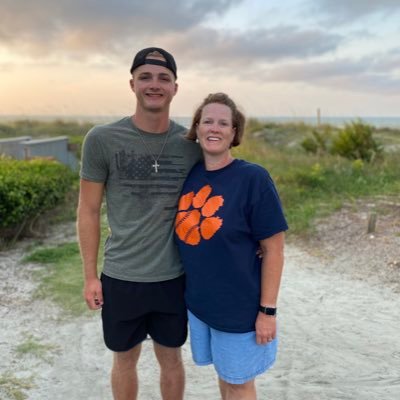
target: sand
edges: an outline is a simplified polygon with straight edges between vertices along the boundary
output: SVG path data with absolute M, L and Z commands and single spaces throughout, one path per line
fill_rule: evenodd
M 384 257 L 378 257 L 361 273 L 353 270 L 366 250 L 359 244 L 359 254 L 351 247 L 342 246 L 342 250 L 335 258 L 326 249 L 327 244 L 320 240 L 318 248 L 308 241 L 308 251 L 304 243 L 289 243 L 286 248 L 286 261 L 279 303 L 279 334 L 280 340 L 278 360 L 272 369 L 257 379 L 258 399 L 291 400 L 355 399 L 360 400 L 398 400 L 400 393 L 400 303 L 397 277 L 396 260 L 392 266 Z M 0 253 L 0 378 L 9 372 L 16 378 L 30 380 L 33 386 L 25 391 L 29 400 L 111 400 L 109 377 L 111 354 L 103 345 L 99 312 L 72 320 L 63 318 L 62 311 L 49 301 L 31 299 L 37 283 L 31 279 L 31 270 L 41 266 L 21 266 L 20 261 L 24 251 L 19 249 Z M 215 375 L 212 367 L 195 367 L 191 359 L 189 343 L 182 347 L 187 380 L 185 400 L 219 399 Z M 160 399 L 158 384 L 158 367 L 152 351 L 152 342 L 148 339 L 144 343 L 139 366 L 140 388 L 139 400 Z M 30 335 L 51 349 L 45 356 L 17 355 L 14 349 Z M 392 235 L 393 242 L 385 242 L 391 251 L 380 250 L 385 254 L 398 254 L 399 235 Z M 375 277 L 375 263 L 390 274 L 390 279 Z M 356 237 L 368 244 L 372 239 L 363 233 Z M 11 399 L 2 390 L 0 384 L 0 399 Z M 377 251 L 375 245 L 367 247 L 374 255 Z M 378 232 L 374 235 L 378 238 L 383 235 Z M 349 244 L 356 239 L 350 236 Z

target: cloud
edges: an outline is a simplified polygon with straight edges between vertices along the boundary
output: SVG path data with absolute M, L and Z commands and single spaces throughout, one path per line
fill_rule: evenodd
M 342 59 L 333 61 L 298 63 L 283 66 L 271 69 L 268 74 L 268 81 L 301 82 L 316 86 L 337 89 L 367 93 L 371 93 L 393 95 L 398 95 L 400 91 L 400 77 L 395 75 L 398 64 L 399 55 L 395 53 L 381 59 L 378 55 L 374 57 L 366 57 L 357 61 L 348 59 Z
M 7 63 L 0 63 L 0 72 L 8 72 L 13 70 L 14 68 L 14 64 L 9 62 L 5 62 Z
M 83 0 L 74 2 L 70 0 L 40 0 L 25 4 L 20 0 L 3 0 L 2 12 L 0 16 L 0 46 L 8 47 L 14 53 L 40 60 L 47 58 L 61 62 L 65 60 L 79 62 L 101 58 L 109 63 L 118 62 L 129 52 L 150 45 L 157 44 L 170 50 L 189 67 L 195 63 L 216 68 L 225 67 L 242 67 L 259 62 L 276 62 L 280 60 L 318 56 L 335 50 L 342 40 L 341 36 L 313 28 L 300 28 L 293 25 L 284 25 L 272 28 L 245 30 L 222 30 L 203 27 L 204 23 L 215 14 L 223 15 L 244 0 L 159 0 L 151 1 L 133 0 L 118 0 L 111 2 L 107 0 Z
M 307 0 L 306 3 L 311 9 L 316 9 L 318 13 L 328 14 L 330 20 L 333 20 L 339 23 L 354 22 L 354 20 L 374 14 L 380 14 L 383 16 L 391 15 L 400 12 L 400 2 L 397 0 L 381 0 L 377 1 L 355 0 Z
M 218 68 L 245 67 L 249 68 L 256 63 L 273 63 L 284 60 L 292 59 L 305 59 L 311 57 L 323 55 L 336 50 L 342 40 L 341 36 L 337 34 L 332 34 L 315 29 L 300 29 L 294 26 L 281 26 L 276 28 L 266 29 L 258 29 L 237 33 L 233 31 L 218 31 L 213 29 L 199 27 L 188 31 L 186 35 L 172 35 L 163 39 L 166 44 L 174 47 L 187 66 L 191 65 Z
M 91 68 L 108 70 L 127 61 L 135 51 L 149 45 L 161 46 L 172 52 L 177 59 L 178 71 L 188 70 L 208 79 L 228 77 L 237 82 L 242 80 L 259 83 L 276 81 L 310 83 L 314 86 L 345 89 L 375 93 L 379 92 L 390 94 L 400 90 L 400 51 L 384 51 L 392 43 L 394 35 L 385 35 L 380 28 L 383 22 L 359 25 L 361 17 L 395 15 L 400 11 L 400 0 L 384 0 L 368 2 L 364 0 L 302 0 L 291 10 L 296 17 L 291 19 L 286 6 L 279 15 L 284 19 L 273 19 L 274 14 L 269 7 L 262 24 L 258 24 L 248 27 L 248 20 L 257 20 L 260 15 L 249 9 L 250 19 L 232 12 L 236 6 L 249 4 L 243 0 L 40 0 L 32 2 L 21 0 L 1 0 L 0 25 L 0 72 L 12 71 L 13 64 L 41 66 L 62 64 L 79 68 L 85 63 Z M 225 16 L 228 20 L 233 14 L 237 29 L 229 29 L 223 24 Z M 356 53 L 369 55 L 361 59 L 356 58 Z M 349 23 L 345 30 L 339 23 Z
M 76 0 L 37 0 L 33 2 L 28 2 L 20 0 L 2 0 L 2 9 L 0 15 L 0 45 L 12 47 L 15 52 L 28 53 L 35 56 L 41 56 L 54 52 L 67 52 L 77 53 L 86 51 L 93 52 L 107 51 L 112 52 L 121 52 L 125 45 L 147 40 L 152 36 L 162 35 L 171 32 L 183 32 L 190 28 L 199 24 L 211 15 L 224 13 L 243 0 L 156 0 L 152 1 L 132 0 Z
M 375 72 L 380 74 L 385 73 L 392 73 L 395 75 L 397 71 L 399 77 L 400 79 L 400 49 L 396 48 L 386 53 L 380 53 L 375 56 L 370 65 L 370 69 Z

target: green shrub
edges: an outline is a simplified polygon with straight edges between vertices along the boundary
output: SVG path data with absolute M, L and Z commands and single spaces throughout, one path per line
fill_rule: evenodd
M 258 120 L 254 118 L 250 118 L 247 120 L 246 127 L 246 132 L 251 133 L 260 131 L 264 128 L 264 124 Z
M 4 124 L 0 124 L 0 138 L 4 138 L 16 136 L 16 130 L 12 127 L 9 125 Z
M 317 142 L 311 137 L 306 137 L 301 143 L 302 148 L 308 153 L 317 154 L 319 147 Z
M 332 154 L 337 154 L 351 160 L 355 160 L 359 159 L 367 162 L 371 162 L 378 156 L 382 154 L 382 148 L 373 138 L 373 128 L 369 125 L 365 124 L 360 121 L 356 121 L 346 125 L 333 140 L 331 150 Z
M 351 202 L 355 199 L 377 196 L 397 196 L 400 191 L 400 152 L 385 153 L 385 157 L 377 159 L 373 163 L 360 160 L 349 160 L 340 156 L 332 155 L 329 151 L 325 154 L 307 154 L 297 147 L 288 147 L 274 146 L 259 138 L 248 135 L 240 146 L 233 148 L 234 157 L 246 159 L 264 166 L 270 173 L 276 184 L 290 228 L 288 232 L 288 236 L 307 233 L 311 231 L 317 218 L 323 217 L 340 208 L 344 202 Z M 292 137 L 292 132 L 281 134 Z M 396 143 L 400 143 L 400 137 L 398 133 Z M 282 139 L 288 142 L 291 139 Z M 311 132 L 312 126 L 307 132 Z
M 65 166 L 54 160 L 37 159 L 26 161 L 14 160 L 7 158 L 0 158 L 0 229 L 15 227 L 35 217 L 45 211 L 54 207 L 63 200 L 66 194 L 74 182 L 75 174 Z
M 346 124 L 344 128 L 340 129 L 335 136 L 333 128 L 328 125 L 323 127 L 323 129 L 313 129 L 310 136 L 306 137 L 301 143 L 302 148 L 308 153 L 320 155 L 330 153 L 335 155 L 339 155 L 350 160 L 361 160 L 365 162 L 370 162 L 382 155 L 382 148 L 373 138 L 373 127 L 359 121 L 353 122 Z
M 325 171 L 318 162 L 309 168 L 305 168 L 296 172 L 295 177 L 296 183 L 297 181 L 298 186 L 308 188 L 319 188 L 323 186 L 327 178 L 324 175 Z
M 306 137 L 301 143 L 301 145 L 306 152 L 317 154 L 324 154 L 328 152 L 329 145 L 332 139 L 332 127 L 328 125 L 325 125 L 322 130 L 318 129 L 313 129 L 311 132 L 311 136 Z
M 10 123 L 9 125 L 17 131 L 19 136 L 23 136 L 28 135 L 36 138 L 41 137 L 68 136 L 68 137 L 75 136 L 84 136 L 94 124 L 89 122 L 80 123 L 76 121 L 66 121 L 62 120 L 42 121 L 25 119 L 27 120 L 18 120 Z

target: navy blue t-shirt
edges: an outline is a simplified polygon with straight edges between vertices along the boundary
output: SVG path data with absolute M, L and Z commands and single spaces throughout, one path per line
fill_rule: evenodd
M 186 290 L 185 297 L 188 309 L 201 320 L 217 330 L 229 332 L 246 332 L 254 330 L 260 300 L 261 278 L 261 260 L 256 253 L 261 240 L 288 229 L 277 192 L 269 173 L 259 165 L 236 159 L 226 167 L 213 171 L 206 171 L 203 163 L 195 164 L 184 185 L 175 224 L 176 237 L 186 276 Z

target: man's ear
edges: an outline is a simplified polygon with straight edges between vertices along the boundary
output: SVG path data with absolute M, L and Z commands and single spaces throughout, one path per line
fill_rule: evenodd
M 134 80 L 132 77 L 129 81 L 130 86 L 132 91 L 135 92 L 134 84 Z
M 175 94 L 177 94 L 179 86 L 178 83 L 175 83 Z

